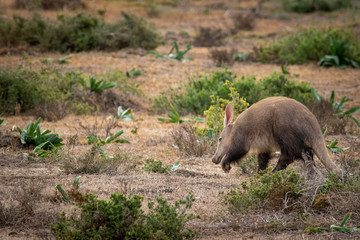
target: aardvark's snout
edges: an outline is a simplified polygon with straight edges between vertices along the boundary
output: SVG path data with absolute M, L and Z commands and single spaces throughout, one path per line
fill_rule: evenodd
M 222 158 L 219 156 L 215 156 L 212 158 L 212 162 L 216 164 L 219 164 L 221 162 Z

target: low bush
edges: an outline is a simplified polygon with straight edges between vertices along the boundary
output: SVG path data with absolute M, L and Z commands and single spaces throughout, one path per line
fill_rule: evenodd
M 150 158 L 146 160 L 146 164 L 143 167 L 143 168 L 146 172 L 163 173 L 169 172 L 171 170 L 171 166 L 163 166 L 161 160 L 157 161 L 151 158 Z
M 15 15 L 12 20 L 4 19 L 0 19 L 0 44 L 6 46 L 16 46 L 26 43 L 31 46 L 35 46 L 48 51 L 75 52 L 93 50 L 114 50 L 128 47 L 135 48 L 154 49 L 162 42 L 162 37 L 152 26 L 148 25 L 144 19 L 139 19 L 134 15 L 129 14 L 122 12 L 123 19 L 118 22 L 113 24 L 105 23 L 103 19 L 84 13 L 80 13 L 74 16 L 60 15 L 58 17 L 57 22 L 50 21 L 38 15 L 34 15 L 33 17 L 28 19 Z
M 206 123 L 209 128 L 213 133 L 216 138 L 220 136 L 224 126 L 224 121 L 225 109 L 228 103 L 232 103 L 235 116 L 238 116 L 242 112 L 246 110 L 249 105 L 240 95 L 233 86 L 229 88 L 230 92 L 229 95 L 230 99 L 223 99 L 215 96 L 211 96 L 212 100 L 212 105 L 204 113 L 207 119 Z
M 53 10 L 62 9 L 66 7 L 73 10 L 81 8 L 86 8 L 86 4 L 81 0 L 15 0 L 13 6 L 17 9 L 25 9 L 32 10 L 40 8 L 42 9 Z
M 180 114 L 185 113 L 190 113 L 203 114 L 203 111 L 209 109 L 211 102 L 210 95 L 213 95 L 221 97 L 225 97 L 228 93 L 228 89 L 224 85 L 226 81 L 232 82 L 235 80 L 236 76 L 226 69 L 223 71 L 214 71 L 213 74 L 192 76 L 189 77 L 189 83 L 183 86 L 179 89 L 167 91 L 169 94 L 164 93 L 157 97 L 154 101 L 155 108 L 160 109 L 168 109 L 170 105 L 169 102 L 171 102 Z M 184 94 L 179 94 L 180 90 L 184 90 Z
M 292 33 L 284 35 L 271 43 L 266 44 L 259 48 L 254 48 L 254 57 L 257 61 L 266 62 L 297 64 L 302 64 L 308 62 L 318 62 L 323 57 L 327 55 L 333 55 L 331 41 L 334 41 L 341 42 L 343 49 L 340 57 L 350 59 L 358 63 L 360 62 L 360 43 L 352 31 L 344 29 L 334 28 L 321 29 L 313 28 L 309 28 L 305 29 L 299 29 Z
M 250 155 L 238 163 L 237 166 L 239 170 L 237 173 L 240 175 L 245 174 L 252 174 L 256 173 L 256 172 L 258 168 L 258 163 L 257 159 L 254 155 Z
M 212 100 L 211 96 L 215 96 L 213 100 L 222 99 L 231 99 L 230 88 L 234 88 L 234 91 L 239 93 L 250 105 L 264 98 L 272 96 L 286 96 L 297 100 L 303 103 L 307 103 L 313 100 L 311 92 L 311 88 L 309 84 L 304 82 L 299 83 L 290 80 L 283 74 L 274 72 L 271 76 L 256 81 L 255 77 L 241 77 L 239 80 L 229 69 L 215 71 L 211 74 L 205 75 L 190 76 L 189 81 L 186 85 L 182 86 L 178 89 L 171 89 L 154 99 L 154 109 L 168 110 L 170 103 L 177 109 L 180 114 L 191 113 L 202 115 L 212 104 Z
M 61 71 L 53 67 L 44 66 L 38 71 L 29 70 L 19 65 L 16 69 L 12 70 L 0 67 L 0 111 L 9 114 L 15 114 L 31 112 L 33 115 L 40 116 L 44 119 L 49 120 L 57 120 L 63 117 L 68 113 L 83 114 L 88 114 L 96 111 L 94 110 L 106 111 L 111 108 L 117 108 L 119 104 L 130 105 L 127 101 L 123 101 L 124 96 L 133 95 L 139 91 L 127 81 L 128 79 L 123 72 L 111 72 L 103 76 L 104 82 L 110 82 L 117 85 L 117 90 L 103 90 L 101 94 L 89 93 L 87 88 L 82 87 L 89 77 L 82 73 L 74 71 L 66 72 Z
M 324 175 L 308 175 L 306 172 L 298 173 L 292 169 L 284 170 L 273 173 L 267 170 L 250 178 L 249 182 L 243 182 L 240 189 L 232 189 L 226 192 L 220 192 L 221 201 L 228 209 L 233 214 L 237 214 L 237 221 L 244 222 L 245 226 L 238 226 L 242 229 L 260 229 L 265 230 L 269 228 L 282 229 L 300 229 L 305 230 L 306 226 L 323 227 L 334 224 L 335 219 L 340 221 L 346 213 L 352 212 L 354 217 L 351 221 L 350 225 L 357 226 L 360 220 L 359 216 L 360 198 L 359 194 L 360 190 L 360 178 L 356 171 L 350 172 L 344 172 L 342 179 L 334 174 Z M 263 220 L 258 221 L 253 217 L 259 214 L 263 215 Z M 254 220 L 249 224 L 249 219 Z M 304 173 L 307 177 L 302 177 Z
M 284 170 L 273 173 L 268 169 L 259 174 L 255 174 L 254 177 L 250 178 L 250 185 L 246 182 L 242 182 L 242 190 L 238 189 L 236 190 L 232 189 L 227 193 L 223 195 L 223 203 L 228 206 L 231 211 L 245 211 L 248 209 L 255 209 L 264 207 L 276 209 L 282 209 L 284 206 L 285 197 L 288 203 L 292 200 L 299 198 L 302 194 L 304 185 L 304 181 L 297 172 L 291 169 L 289 170 Z
M 160 197 L 156 197 L 156 202 L 149 201 L 148 206 L 149 211 L 146 213 L 141 209 L 142 205 L 143 197 L 136 195 L 128 197 L 121 194 L 112 194 L 109 201 L 99 200 L 92 193 L 85 196 L 84 203 L 78 206 L 81 210 L 81 214 L 74 212 L 70 218 L 67 218 L 65 213 L 61 213 L 61 220 L 50 228 L 57 239 L 172 239 L 176 240 L 185 239 L 194 239 L 198 234 L 190 228 L 185 228 L 186 223 L 196 218 L 194 214 L 187 214 L 186 211 L 190 209 L 195 199 L 192 194 L 187 195 L 185 199 L 177 201 L 172 205 L 168 203 L 166 199 Z
M 307 13 L 315 11 L 332 11 L 337 10 L 343 8 L 348 8 L 352 6 L 352 1 L 350 0 L 283 0 L 283 6 L 286 11 L 302 13 Z

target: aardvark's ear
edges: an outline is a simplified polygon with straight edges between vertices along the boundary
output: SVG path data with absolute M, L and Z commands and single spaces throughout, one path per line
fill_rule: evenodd
M 224 128 L 225 127 L 230 124 L 233 120 L 233 108 L 231 104 L 232 103 L 228 103 L 225 110 L 224 124 Z

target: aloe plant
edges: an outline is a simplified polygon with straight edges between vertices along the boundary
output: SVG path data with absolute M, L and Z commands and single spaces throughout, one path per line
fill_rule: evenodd
M 60 192 L 61 196 L 62 194 L 63 200 L 68 202 L 70 201 L 70 197 L 69 196 L 66 192 L 61 186 L 62 185 L 56 185 L 55 187 L 56 191 Z
M 358 111 L 360 111 L 360 106 L 356 106 L 348 110 L 345 109 L 344 103 L 349 101 L 350 100 L 348 97 L 344 96 L 337 102 L 335 102 L 335 92 L 336 91 L 332 90 L 331 95 L 329 101 L 335 114 L 340 118 L 343 118 L 352 119 L 358 127 L 360 127 L 360 123 L 359 122 L 352 114 L 353 114 Z M 319 95 L 313 87 L 311 90 L 312 94 L 317 102 L 319 102 L 323 100 L 323 98 L 320 94 Z
M 162 58 L 164 57 L 168 59 L 171 59 L 184 62 L 188 60 L 193 60 L 193 58 L 189 57 L 185 58 L 184 56 L 191 48 L 191 44 L 188 44 L 185 50 L 181 51 L 180 52 L 179 47 L 176 41 L 175 40 L 173 46 L 167 55 L 162 55 L 155 51 L 148 51 L 148 53 L 153 54 L 158 58 Z M 175 53 L 172 52 L 175 50 Z
M 117 112 L 117 116 L 111 118 L 116 119 L 118 119 L 122 121 L 128 121 L 135 120 L 135 118 L 132 113 L 132 110 L 129 108 L 125 110 L 123 110 L 121 106 L 119 106 Z
M 352 227 L 345 226 L 346 221 L 347 222 L 351 215 L 351 213 L 347 213 L 341 223 L 340 226 L 335 225 L 331 225 L 329 228 L 325 227 L 307 227 L 306 230 L 309 233 L 321 233 L 325 231 L 329 231 L 333 230 L 335 231 L 347 233 L 346 232 L 360 231 L 360 226 Z
M 322 58 L 320 60 L 317 65 L 328 67 L 332 66 L 345 67 L 346 65 L 350 65 L 354 68 L 360 68 L 359 64 L 356 61 L 345 56 L 346 52 L 349 48 L 344 39 L 330 38 L 330 49 L 331 55 L 326 55 Z
M 178 123 L 182 123 L 191 121 L 195 121 L 203 123 L 204 121 L 204 119 L 196 117 L 190 120 L 185 120 L 181 119 L 179 114 L 172 104 L 170 104 L 172 110 L 173 111 L 168 114 L 169 119 L 162 118 L 158 118 L 158 120 L 163 122 Z
M 350 148 L 350 147 L 341 148 L 337 146 L 338 142 L 338 140 L 336 139 L 334 140 L 328 145 L 327 144 L 327 148 L 333 152 L 334 153 L 341 153 Z
M 50 134 L 51 131 L 47 129 L 43 131 L 40 130 L 40 126 L 39 126 L 41 119 L 39 117 L 35 123 L 33 123 L 30 121 L 26 129 L 22 129 L 18 127 L 17 128 L 20 134 L 20 139 L 22 144 L 27 145 L 31 145 L 35 146 L 34 152 L 39 156 L 44 156 L 46 152 L 46 150 L 55 150 L 63 145 L 62 141 L 64 140 L 61 137 L 60 139 L 58 134 Z
M 119 136 L 123 134 L 123 130 L 120 131 L 115 134 L 115 135 L 107 137 L 105 140 L 99 136 L 93 136 L 91 135 L 87 136 L 88 142 L 88 144 L 93 144 L 99 152 L 100 155 L 112 158 L 112 156 L 108 156 L 106 155 L 106 151 L 103 149 L 101 148 L 105 145 L 110 143 L 114 141 L 117 143 L 130 143 L 128 140 L 124 139 L 117 139 Z
M 90 78 L 89 76 L 90 90 L 91 92 L 100 93 L 104 90 L 115 87 L 116 85 L 116 83 L 115 82 L 107 83 L 102 79 L 98 81 L 97 82 L 96 77 L 92 76 Z
M 181 119 L 179 114 L 176 110 L 172 104 L 170 104 L 170 105 L 172 109 L 172 113 L 171 111 L 168 115 L 169 119 L 161 118 L 159 118 L 157 119 L 163 122 L 180 123 L 182 123 L 186 121 L 186 120 Z
M 141 75 L 144 73 L 139 69 L 134 68 L 136 67 L 132 67 L 130 70 L 126 71 L 126 76 L 129 78 L 133 78 Z
M 58 191 L 62 196 L 64 201 L 70 202 L 68 201 L 72 200 L 65 190 L 63 189 L 61 185 L 56 185 L 55 187 L 56 191 Z M 81 177 L 79 176 L 77 176 L 74 180 L 72 185 L 72 189 L 78 191 L 81 187 L 79 183 L 79 181 Z

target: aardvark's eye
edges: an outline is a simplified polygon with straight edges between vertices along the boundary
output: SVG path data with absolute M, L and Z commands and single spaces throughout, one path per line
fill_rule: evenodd
M 220 142 L 221 142 L 222 138 L 221 137 L 217 140 Z

